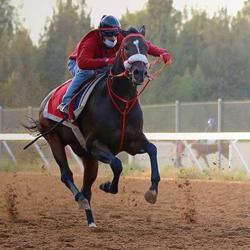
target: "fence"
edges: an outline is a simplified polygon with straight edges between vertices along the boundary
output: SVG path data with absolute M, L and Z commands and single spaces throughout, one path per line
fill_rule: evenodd
M 189 144 L 188 141 L 209 140 L 215 140 L 220 141 L 214 146 L 218 147 L 218 167 L 221 168 L 221 152 L 220 148 L 222 139 L 224 141 L 226 140 L 231 142 L 227 144 L 228 150 L 228 166 L 231 167 L 232 161 L 232 149 L 235 152 L 248 175 L 250 175 L 250 169 L 248 164 L 236 143 L 240 140 L 243 141 L 250 141 L 250 133 L 240 133 L 146 133 L 146 135 L 149 140 L 157 142 L 176 141 L 176 142 L 181 141 L 183 142 L 186 148 L 190 158 L 196 165 L 200 171 L 204 170 L 203 166 L 201 165 L 192 149 L 192 144 Z M 34 137 L 28 134 L 24 134 L 2 133 L 0 136 L 0 144 L 2 143 L 13 162 L 17 164 L 16 158 L 12 151 L 9 147 L 6 141 L 29 141 L 34 139 Z M 44 163 L 44 164 L 48 169 L 50 165 L 41 149 L 36 142 L 34 144 L 35 149 Z M 68 146 L 67 150 L 75 160 L 82 171 L 82 165 L 78 157 L 74 153 Z M 135 162 L 136 157 L 129 156 L 128 161 L 130 164 Z M 166 152 L 166 143 L 164 146 L 164 152 Z M 141 157 L 140 161 L 143 159 Z M 207 144 L 201 143 L 205 145 Z
M 250 131 L 250 112 L 246 112 L 250 109 L 250 101 L 223 101 L 220 99 L 216 102 L 185 103 L 176 102 L 172 104 L 154 105 L 149 105 L 141 106 L 144 114 L 144 131 L 149 132 L 203 132 L 207 126 L 208 118 L 213 117 L 217 120 L 217 131 L 226 132 L 241 132 Z M 0 132 L 9 133 L 7 132 L 13 133 L 26 132 L 22 125 L 26 123 L 29 115 L 36 119 L 38 118 L 38 108 L 29 107 L 27 108 L 5 109 L 0 107 Z
M 207 121 L 209 117 L 214 117 L 217 121 L 217 126 L 216 130 L 219 132 L 241 132 L 250 131 L 250 114 L 245 111 L 250 109 L 250 101 L 245 101 L 223 102 L 220 98 L 217 102 L 195 103 L 181 103 L 177 101 L 173 104 L 155 105 L 150 105 L 142 106 L 144 117 L 144 131 L 151 133 L 154 132 L 170 133 L 175 132 L 203 132 L 207 126 Z M 39 109 L 30 107 L 26 108 L 6 109 L 0 107 L 0 133 L 27 133 L 22 124 L 28 124 L 28 117 L 38 118 L 38 113 Z M 165 164 L 170 164 L 164 160 L 167 158 L 171 158 L 170 153 L 171 150 L 169 146 L 172 147 L 173 143 L 169 144 L 158 140 L 157 144 L 161 147 L 162 162 Z M 20 151 L 20 144 L 15 151 L 15 143 L 11 142 L 11 147 L 6 143 L 0 143 L 0 153 L 2 152 L 1 148 L 5 148 L 4 152 L 14 150 L 13 155 L 22 154 Z M 243 152 L 243 155 L 247 155 L 249 144 L 246 142 L 240 144 L 238 154 L 235 149 L 236 154 L 235 157 L 239 159 L 239 153 Z M 243 157 L 237 164 L 249 165 L 248 158 L 246 159 Z M 42 158 L 42 152 L 39 152 L 39 148 L 35 144 L 36 150 Z M 46 149 L 44 153 L 48 155 L 51 153 L 45 153 L 50 150 Z M 139 161 L 143 162 L 138 155 Z M 47 164 L 44 159 L 45 166 Z M 167 146 L 170 149 L 166 150 Z
M 147 132 L 203 132 L 207 126 L 207 122 L 210 117 L 214 117 L 217 121 L 217 130 L 223 132 L 241 132 L 250 131 L 250 112 L 246 112 L 250 109 L 250 101 L 234 101 L 232 102 L 219 100 L 216 102 L 188 103 L 181 103 L 177 101 L 175 104 L 154 105 L 148 105 L 142 107 L 144 115 L 144 130 Z

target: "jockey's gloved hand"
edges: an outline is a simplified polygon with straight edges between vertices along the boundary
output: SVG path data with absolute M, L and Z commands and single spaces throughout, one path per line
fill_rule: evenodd
M 115 60 L 115 57 L 111 57 L 113 58 L 107 58 L 105 61 L 109 67 L 110 66 L 113 65 Z
M 166 52 L 161 55 L 161 56 L 165 64 L 172 64 L 172 62 L 173 58 L 171 53 L 167 52 Z

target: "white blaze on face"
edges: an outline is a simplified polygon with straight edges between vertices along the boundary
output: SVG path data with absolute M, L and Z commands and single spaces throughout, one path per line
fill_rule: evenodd
M 133 43 L 136 47 L 139 55 L 140 53 L 141 55 L 139 48 L 139 40 L 135 40 L 134 42 L 133 40 Z
M 133 44 L 136 46 L 138 53 L 131 56 L 125 61 L 124 62 L 124 66 L 126 70 L 132 69 L 131 68 L 133 63 L 136 62 L 142 62 L 146 64 L 147 68 L 149 68 L 149 63 L 147 58 L 146 55 L 140 53 L 139 44 L 139 40 L 135 40 L 134 42 L 133 40 Z

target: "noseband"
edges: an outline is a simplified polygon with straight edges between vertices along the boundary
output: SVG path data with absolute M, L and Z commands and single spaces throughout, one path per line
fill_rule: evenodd
M 149 68 L 149 62 L 147 57 L 143 54 L 141 54 L 139 49 L 138 42 L 139 44 L 138 40 L 136 40 L 132 43 L 134 43 L 136 47 L 138 52 L 137 54 L 133 54 L 132 56 L 128 57 L 125 51 L 124 45 L 127 39 L 131 37 L 141 37 L 145 43 L 145 41 L 144 36 L 140 34 L 131 34 L 127 36 L 126 37 L 122 42 L 120 50 L 120 55 L 122 59 L 125 70 L 130 70 L 134 62 L 144 62 L 142 63 L 146 64 L 147 68 Z

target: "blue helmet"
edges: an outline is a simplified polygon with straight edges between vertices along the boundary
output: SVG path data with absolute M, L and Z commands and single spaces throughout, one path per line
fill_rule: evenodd
M 208 122 L 209 127 L 214 128 L 216 127 L 216 118 L 212 117 L 209 118 L 207 124 Z
M 120 32 L 121 26 L 120 22 L 116 17 L 109 15 L 104 15 L 101 20 L 98 27 L 100 31 L 103 36 L 117 36 Z

